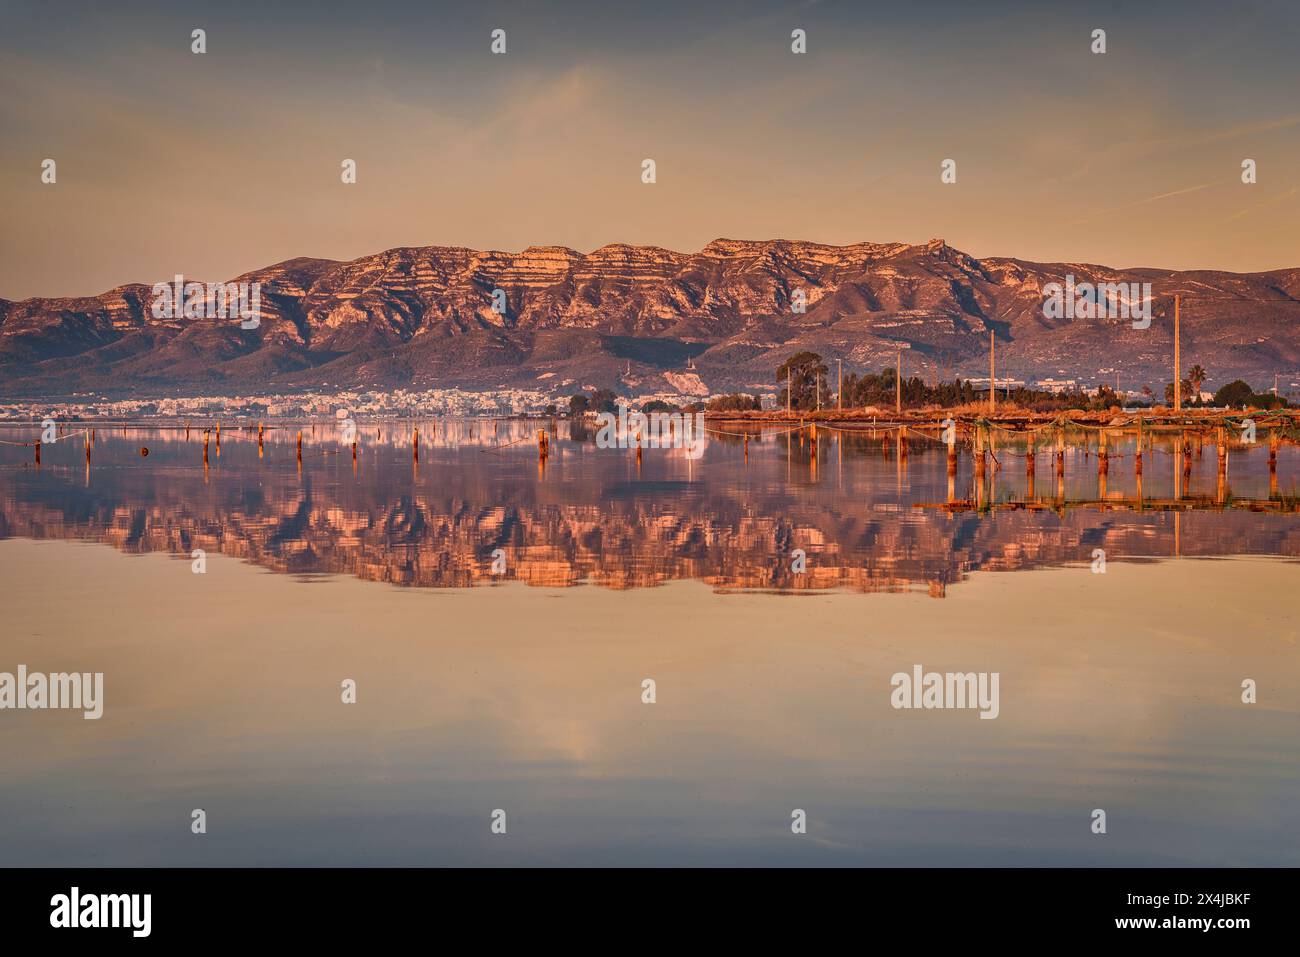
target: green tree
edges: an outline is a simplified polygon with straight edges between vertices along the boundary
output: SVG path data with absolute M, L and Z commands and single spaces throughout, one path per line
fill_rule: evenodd
M 790 357 L 776 370 L 777 380 L 782 387 L 778 397 L 779 403 L 783 408 L 787 402 L 787 390 L 793 398 L 791 404 L 794 409 L 809 410 L 816 407 L 819 380 L 827 374 L 828 370 L 820 355 L 809 351 L 802 351 Z
M 1253 390 L 1249 384 L 1239 379 L 1225 385 L 1216 391 L 1213 402 L 1217 405 L 1233 408 L 1251 404 L 1255 396 Z
M 613 391 L 605 389 L 595 389 L 590 396 L 589 407 L 594 412 L 616 412 L 618 408 L 617 396 Z
M 1188 404 L 1192 394 L 1192 387 L 1189 379 L 1183 379 L 1181 384 L 1182 404 Z M 1174 403 L 1174 387 L 1172 382 L 1166 385 L 1164 393 L 1166 406 L 1172 406 Z
M 752 395 L 744 393 L 738 393 L 716 397 L 710 400 L 707 405 L 707 410 L 713 412 L 736 411 L 753 411 L 761 409 L 761 403 L 759 399 Z

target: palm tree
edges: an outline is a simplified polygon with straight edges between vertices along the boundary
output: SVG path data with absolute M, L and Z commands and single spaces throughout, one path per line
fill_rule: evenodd
M 1191 384 L 1193 400 L 1199 401 L 1201 387 L 1208 377 L 1206 371 L 1198 363 L 1189 370 L 1187 377 L 1187 381 Z

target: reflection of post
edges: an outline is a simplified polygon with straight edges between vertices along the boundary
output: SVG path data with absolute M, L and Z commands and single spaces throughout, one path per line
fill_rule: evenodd
M 1036 441 L 1034 433 L 1030 433 L 1027 443 L 1026 466 L 1026 478 L 1027 482 L 1026 497 L 1031 500 L 1035 497 Z
M 1107 499 L 1108 477 L 1108 460 L 1109 456 L 1107 434 L 1103 429 L 1099 432 L 1098 477 L 1098 497 L 1102 500 Z
M 1277 465 L 1277 454 L 1279 442 L 1278 434 L 1276 430 L 1270 430 L 1270 449 L 1269 462 L 1270 484 L 1270 498 L 1275 498 L 1278 494 Z
M 1180 479 L 1180 460 L 1183 459 L 1183 434 L 1180 432 L 1175 434 L 1174 440 L 1172 461 L 1173 462 L 1174 499 L 1177 500 L 1181 498 L 1182 483 Z
M 1218 426 L 1216 434 L 1217 471 L 1216 502 L 1222 504 L 1226 499 L 1227 460 L 1226 433 L 1223 426 Z

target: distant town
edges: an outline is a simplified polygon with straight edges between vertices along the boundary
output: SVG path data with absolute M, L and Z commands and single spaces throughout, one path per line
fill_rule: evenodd
M 0 420 L 38 420 L 47 416 L 70 420 L 207 417 L 220 416 L 232 419 L 308 418 L 333 415 L 342 408 L 354 415 L 381 418 L 436 416 L 455 417 L 491 417 L 565 414 L 570 411 L 572 396 L 599 393 L 595 386 L 571 384 L 563 391 L 516 390 L 468 391 L 457 389 L 316 392 L 288 395 L 181 396 L 120 399 L 89 393 L 56 400 L 28 400 L 0 402 Z M 1024 380 L 998 377 L 996 386 L 1000 394 L 1015 397 L 1029 389 L 1038 394 L 1075 395 L 1095 400 L 1100 397 L 1124 403 L 1150 404 L 1152 396 L 1106 387 L 1086 388 L 1072 379 L 1040 379 L 1028 386 Z M 615 402 L 635 408 L 707 408 L 719 406 L 734 395 L 652 393 L 633 396 L 610 396 Z M 771 411 L 784 407 L 785 391 L 750 391 L 755 407 Z M 989 378 L 965 378 L 974 392 L 988 394 Z M 1214 400 L 1214 392 L 1202 391 L 1187 398 L 1207 404 Z M 823 401 L 835 402 L 835 391 L 827 391 Z

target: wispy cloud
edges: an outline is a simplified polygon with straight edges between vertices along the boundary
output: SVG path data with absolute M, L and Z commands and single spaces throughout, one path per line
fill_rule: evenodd
M 1093 221 L 1103 216 L 1138 207 L 1162 200 L 1201 191 L 1217 184 L 1214 183 L 1204 183 L 1193 186 L 1154 195 L 1125 204 L 1094 211 L 1088 215 L 1072 221 L 1067 225 L 1076 225 Z

